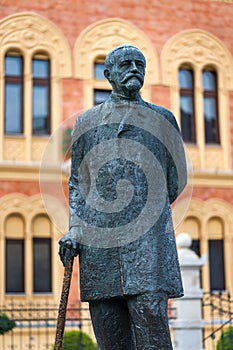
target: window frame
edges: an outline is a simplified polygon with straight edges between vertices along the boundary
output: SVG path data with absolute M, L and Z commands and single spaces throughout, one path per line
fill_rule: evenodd
M 95 65 L 98 64 L 104 64 L 105 60 L 105 56 L 101 55 L 97 55 L 93 60 L 92 65 L 93 86 L 92 87 L 92 106 L 94 106 L 99 105 L 95 103 L 96 99 L 95 98 L 95 93 L 99 91 L 100 92 L 109 92 L 109 96 L 111 94 L 112 88 L 106 78 L 100 79 L 102 78 L 96 78 L 95 73 Z M 105 102 L 106 100 L 102 101 Z
M 6 237 L 5 242 L 5 293 L 6 295 L 13 294 L 24 294 L 25 292 L 25 249 L 25 239 L 21 238 L 10 238 Z M 8 290 L 8 255 L 7 251 L 8 243 L 10 242 L 15 242 L 21 243 L 22 255 L 22 282 L 21 280 L 22 284 L 23 287 L 21 291 L 12 290 Z
M 210 290 L 213 291 L 222 291 L 226 290 L 226 271 L 224 253 L 224 244 L 225 246 L 224 238 L 214 238 L 216 239 L 211 238 L 208 240 L 208 244 L 209 262 L 209 278 Z M 221 260 L 222 276 L 222 281 L 223 285 L 222 288 L 212 288 L 212 287 L 215 282 L 216 285 L 216 281 L 213 281 L 215 275 L 216 277 L 216 271 L 213 267 L 217 266 L 213 264 L 213 261 L 216 261 L 216 257 L 211 259 L 213 252 L 211 254 L 211 247 L 210 249 L 211 243 L 212 242 L 221 242 Z
M 48 294 L 52 293 L 52 239 L 49 237 L 33 237 L 32 244 L 32 251 L 33 269 L 32 288 L 33 294 Z M 49 251 L 49 263 L 47 267 L 49 271 L 49 286 L 48 290 L 36 290 L 35 285 L 36 276 L 35 267 L 36 264 L 35 259 L 35 244 L 36 240 L 37 242 L 39 241 L 43 243 L 47 242 L 50 244 L 48 245 Z
M 214 74 L 214 89 L 213 91 L 205 90 L 203 85 L 203 81 L 202 80 L 203 96 L 203 109 L 204 129 L 204 137 L 205 145 L 219 145 L 221 144 L 220 135 L 219 116 L 219 105 L 218 86 L 218 74 L 216 70 L 212 67 L 206 66 L 202 69 L 201 75 L 203 78 L 203 75 L 204 71 L 208 71 Z M 215 106 L 216 114 L 215 123 L 216 137 L 215 142 L 209 142 L 207 141 L 206 132 L 206 123 L 205 114 L 204 103 L 205 97 L 209 97 L 213 98 L 215 102 Z
M 6 52 L 4 56 L 4 134 L 5 136 L 16 135 L 23 135 L 24 133 L 24 96 L 25 92 L 24 87 L 24 58 L 21 52 L 17 51 L 13 51 L 11 50 L 7 52 Z M 7 84 L 14 84 L 12 85 L 20 84 L 21 93 L 20 100 L 20 132 L 7 132 L 6 129 L 6 122 L 7 118 L 6 113 L 6 88 Z M 7 75 L 5 72 L 6 72 L 5 65 L 6 58 L 10 56 L 11 57 L 19 57 L 21 61 L 21 74 L 18 76 Z
M 48 135 L 52 134 L 51 133 L 51 82 L 51 60 L 48 54 L 44 53 L 37 53 L 36 55 L 35 53 L 31 59 L 31 64 L 32 84 L 32 109 L 31 116 L 32 124 L 32 128 L 31 132 L 33 137 L 40 137 Z M 42 87 L 46 87 L 48 88 L 47 101 L 47 128 L 46 133 L 35 133 L 34 130 L 34 125 L 33 127 L 34 121 L 33 107 L 34 101 L 33 97 L 34 87 L 36 87 L 37 86 Z M 33 60 L 41 60 L 48 61 L 48 77 L 46 78 L 33 77 Z
M 108 99 L 103 100 L 102 102 L 96 103 L 96 94 L 97 92 L 101 93 L 101 92 L 109 94 L 108 98 L 110 96 L 111 92 L 110 90 L 102 89 L 95 89 L 94 87 L 93 92 L 93 99 L 94 97 L 93 105 L 95 106 L 102 103 L 106 101 Z
M 93 76 L 95 80 L 104 80 L 105 82 L 105 78 L 103 74 L 103 78 L 98 78 L 95 73 L 96 71 L 95 69 L 98 64 L 104 65 L 105 61 L 105 57 L 103 56 L 98 56 L 94 59 L 93 70 Z
M 190 65 L 186 64 L 183 64 L 179 66 L 178 71 L 178 76 L 179 96 L 179 104 L 180 118 L 181 132 L 185 143 L 187 143 L 196 144 L 197 140 L 196 139 L 196 121 L 195 100 L 195 74 L 194 70 Z M 191 97 L 192 101 L 192 107 L 191 126 L 191 139 L 189 140 L 185 140 L 184 134 L 182 128 L 182 120 L 181 105 L 180 101 L 182 96 L 187 97 Z M 192 77 L 192 87 L 190 88 L 181 88 L 180 85 L 179 80 L 179 76 L 180 70 L 185 70 L 190 72 Z

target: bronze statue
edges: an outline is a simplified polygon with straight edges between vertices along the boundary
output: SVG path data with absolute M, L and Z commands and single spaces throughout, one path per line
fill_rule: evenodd
M 172 348 L 168 323 L 167 308 L 168 298 L 182 297 L 183 293 L 171 214 L 170 204 L 175 201 L 186 185 L 186 166 L 182 140 L 175 118 L 171 112 L 162 107 L 145 102 L 139 94 L 143 85 L 146 65 L 145 57 L 139 49 L 130 45 L 121 45 L 112 50 L 106 57 L 104 74 L 112 86 L 112 93 L 107 101 L 83 113 L 77 120 L 73 134 L 71 175 L 69 180 L 70 230 L 60 241 L 60 256 L 64 265 L 75 256 L 79 255 L 80 269 L 81 300 L 89 302 L 91 316 L 98 345 L 100 350 L 120 350 L 147 349 L 168 350 Z M 117 201 L 119 205 L 114 206 Z

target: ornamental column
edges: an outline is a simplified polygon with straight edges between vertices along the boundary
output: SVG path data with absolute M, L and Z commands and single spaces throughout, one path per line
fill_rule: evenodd
M 174 307 L 176 314 L 176 319 L 171 321 L 171 326 L 173 330 L 174 340 L 174 350 L 203 350 L 202 337 L 204 325 L 202 318 L 202 296 L 203 294 L 200 285 L 200 272 L 201 268 L 205 263 L 205 257 L 200 258 L 194 251 L 190 249 L 192 242 L 190 235 L 186 233 L 182 233 L 177 236 L 178 255 L 180 264 L 184 290 L 184 297 L 174 300 L 172 306 Z

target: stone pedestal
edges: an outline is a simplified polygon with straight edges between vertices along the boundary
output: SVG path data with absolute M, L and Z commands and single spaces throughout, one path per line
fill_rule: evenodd
M 202 291 L 200 287 L 200 269 L 205 263 L 205 257 L 199 258 L 195 252 L 190 249 L 192 242 L 191 237 L 186 233 L 181 233 L 177 238 L 178 253 L 184 289 L 184 297 L 173 301 L 173 305 L 176 315 L 176 319 L 171 321 L 171 325 L 173 329 L 174 341 L 174 350 L 203 350 L 202 337 L 202 333 L 204 325 L 202 318 Z

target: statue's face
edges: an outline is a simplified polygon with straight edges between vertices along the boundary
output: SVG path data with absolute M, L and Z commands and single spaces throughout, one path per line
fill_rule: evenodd
M 113 87 L 113 91 L 127 96 L 132 96 L 139 91 L 142 87 L 144 82 L 145 70 L 146 63 L 144 57 L 139 50 L 132 48 L 124 48 L 119 50 L 114 53 L 114 64 L 112 68 L 108 70 L 108 75 L 107 77 Z

